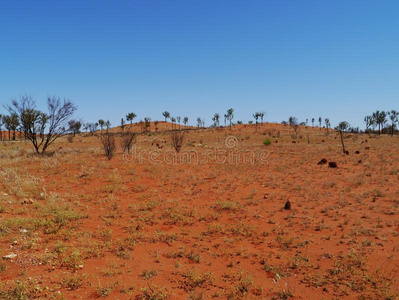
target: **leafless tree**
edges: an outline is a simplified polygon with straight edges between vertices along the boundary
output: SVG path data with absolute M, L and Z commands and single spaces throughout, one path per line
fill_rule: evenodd
M 173 146 L 176 151 L 176 152 L 180 152 L 181 149 L 183 144 L 184 138 L 184 133 L 180 132 L 173 132 L 171 135 L 172 146 Z
M 115 137 L 112 133 L 107 132 L 100 137 L 103 148 L 105 155 L 108 159 L 109 160 L 111 160 L 114 155 L 116 150 L 116 146 Z
M 127 131 L 122 133 L 120 143 L 121 143 L 121 147 L 124 153 L 126 152 L 130 154 L 132 147 L 135 142 L 136 138 L 136 134 L 133 132 Z
M 66 127 L 69 119 L 70 119 L 77 108 L 70 100 L 62 100 L 54 96 L 47 98 L 48 113 L 44 113 L 36 109 L 36 103 L 31 96 L 22 96 L 19 101 L 15 100 L 12 100 L 10 105 L 6 105 L 6 109 L 12 114 L 16 114 L 19 120 L 20 125 L 27 138 L 31 141 L 37 153 L 40 154 L 44 153 L 51 144 L 61 136 L 67 132 L 68 128 Z

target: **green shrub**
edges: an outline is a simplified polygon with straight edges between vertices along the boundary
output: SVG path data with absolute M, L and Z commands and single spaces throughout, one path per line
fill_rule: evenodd
M 263 144 L 266 146 L 267 146 L 271 145 L 271 141 L 269 139 L 265 139 L 267 140 L 264 140 Z

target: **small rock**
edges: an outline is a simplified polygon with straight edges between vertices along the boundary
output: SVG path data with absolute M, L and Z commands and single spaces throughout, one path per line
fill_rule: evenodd
M 33 199 L 29 198 L 29 199 L 24 198 L 26 199 L 23 199 L 23 204 L 33 204 L 34 203 Z
M 20 231 L 19 229 L 20 233 L 26 233 L 29 231 L 26 229 L 20 229 Z
M 17 254 L 13 253 L 9 253 L 11 254 L 6 255 L 1 258 L 6 259 L 11 259 L 9 260 L 14 259 L 17 257 Z
M 360 151 L 356 151 L 355 154 L 360 154 Z
M 330 162 L 329 165 L 330 168 L 337 168 L 338 167 L 336 162 Z
M 324 158 L 322 159 L 318 162 L 318 165 L 322 165 L 327 163 L 327 159 Z
M 264 199 L 268 199 L 268 194 L 264 194 Z
M 287 210 L 291 210 L 291 202 L 289 201 L 288 200 L 285 204 L 284 209 Z
M 79 265 L 79 268 L 82 269 L 83 269 L 83 265 Z

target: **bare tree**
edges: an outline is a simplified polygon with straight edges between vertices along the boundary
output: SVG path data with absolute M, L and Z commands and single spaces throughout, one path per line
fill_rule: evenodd
M 136 134 L 132 132 L 128 131 L 122 133 L 120 143 L 121 143 L 121 147 L 124 153 L 126 153 L 126 152 L 130 154 L 132 147 L 136 140 Z
M 16 114 L 22 129 L 26 136 L 32 143 L 37 153 L 40 154 L 44 153 L 49 146 L 62 135 L 66 133 L 68 129 L 66 127 L 68 121 L 76 110 L 78 108 L 69 100 L 62 100 L 54 96 L 48 97 L 47 101 L 48 113 L 44 113 L 36 109 L 36 103 L 30 96 L 23 96 L 19 101 L 13 100 L 10 105 L 5 106 L 11 114 Z
M 298 119 L 296 117 L 290 116 L 289 119 L 289 123 L 290 127 L 294 129 L 295 137 L 294 135 L 295 139 L 298 137 L 298 132 L 299 126 Z
M 88 123 L 88 127 L 89 131 L 92 135 L 97 131 L 98 123 Z
M 100 137 L 103 148 L 105 155 L 108 159 L 109 160 L 111 160 L 114 155 L 116 150 L 116 146 L 115 137 L 112 133 L 107 132 L 103 134 Z
M 182 132 L 173 132 L 171 135 L 171 139 L 172 145 L 176 151 L 176 152 L 180 152 L 181 149 L 183 144 L 184 138 L 184 133 Z

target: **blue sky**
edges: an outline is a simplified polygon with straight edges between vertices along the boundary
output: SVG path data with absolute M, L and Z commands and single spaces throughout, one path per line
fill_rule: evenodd
M 188 116 L 192 125 L 199 116 L 209 125 L 214 112 L 222 114 L 232 106 L 235 110 L 235 120 L 251 121 L 252 114 L 259 110 L 265 111 L 268 121 L 282 121 L 294 114 L 301 122 L 308 118 L 329 117 L 333 125 L 345 119 L 355 126 L 363 126 L 363 117 L 375 110 L 399 109 L 399 1 L 395 0 L 348 0 L 236 1 L 232 0 L 130 1 L 16 1 L 1 1 L 0 8 L 0 104 L 24 94 L 33 95 L 39 104 L 44 104 L 47 95 L 56 95 L 72 99 L 80 107 L 76 115 L 87 121 L 95 121 L 101 118 L 111 120 L 113 125 L 119 125 L 121 117 L 132 110 L 139 118 L 149 117 L 162 120 L 162 111 L 167 110 L 174 116 Z

